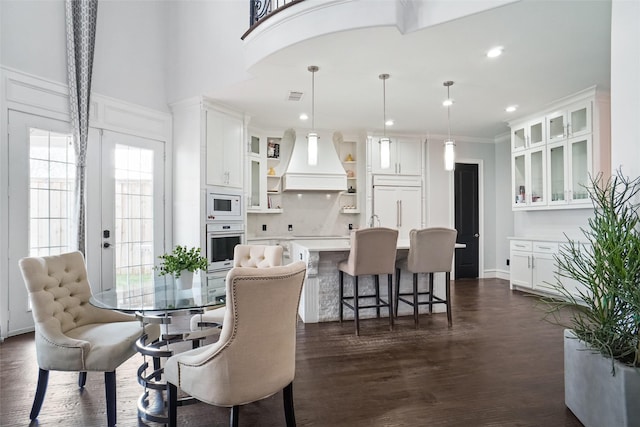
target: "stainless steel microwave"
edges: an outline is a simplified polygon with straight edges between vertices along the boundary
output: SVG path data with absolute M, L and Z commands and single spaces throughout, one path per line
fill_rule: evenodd
M 243 198 L 241 192 L 231 192 L 208 188 L 206 196 L 206 222 L 216 222 L 221 221 L 228 222 L 243 221 Z

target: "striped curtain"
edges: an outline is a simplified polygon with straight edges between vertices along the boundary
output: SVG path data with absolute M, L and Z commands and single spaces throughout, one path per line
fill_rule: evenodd
M 97 15 L 98 0 L 65 0 L 66 14 L 67 58 L 68 83 L 70 94 L 70 111 L 74 134 L 74 145 L 76 156 L 75 211 L 77 249 L 84 254 L 86 247 L 86 157 L 89 123 L 89 114 L 92 68 L 94 51 Z

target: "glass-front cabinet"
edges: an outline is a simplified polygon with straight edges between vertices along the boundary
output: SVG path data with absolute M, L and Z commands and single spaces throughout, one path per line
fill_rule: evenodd
M 550 197 L 549 205 L 577 205 L 590 203 L 586 187 L 588 186 L 591 172 L 592 158 L 591 136 L 584 136 L 549 144 L 547 148 L 549 166 L 548 171 L 549 192 Z
M 535 149 L 531 149 L 518 153 L 512 155 L 512 181 L 513 185 L 512 194 L 512 206 L 515 208 L 531 208 L 546 205 L 546 178 L 545 174 L 546 168 L 545 150 L 543 146 Z
M 560 109 L 548 115 L 546 123 L 547 127 L 547 142 L 553 142 L 568 138 L 590 133 L 592 128 L 591 121 L 591 101 L 586 101 L 574 104 L 565 109 Z
M 515 152 L 545 144 L 545 120 L 543 116 L 541 118 L 529 121 L 514 127 L 512 131 L 512 151 Z

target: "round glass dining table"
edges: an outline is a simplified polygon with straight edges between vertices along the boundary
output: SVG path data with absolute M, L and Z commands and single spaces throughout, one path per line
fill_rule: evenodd
M 207 309 L 224 306 L 226 299 L 225 276 L 207 277 L 202 281 L 196 279 L 190 289 L 178 289 L 172 276 L 154 277 L 153 285 L 149 285 L 143 290 L 136 290 L 123 286 L 96 293 L 90 299 L 91 304 L 98 307 L 135 314 L 142 324 L 160 324 L 161 333 L 160 338 L 153 342 L 147 342 L 147 337 L 144 333 L 136 342 L 136 349 L 143 357 L 143 362 L 137 372 L 138 383 L 145 388 L 137 403 L 138 417 L 143 420 L 164 423 L 168 422 L 165 403 L 167 383 L 162 379 L 163 371 L 162 360 L 172 356 L 176 350 L 176 346 L 171 345 L 179 342 L 190 341 L 193 348 L 198 347 L 204 339 L 218 333 L 220 325 L 198 322 L 198 329 L 190 330 L 191 317 L 201 314 Z M 153 363 L 152 369 L 146 357 L 150 357 Z

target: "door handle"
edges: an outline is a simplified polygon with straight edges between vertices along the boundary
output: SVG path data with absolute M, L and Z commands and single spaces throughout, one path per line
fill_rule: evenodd
M 399 200 L 399 210 L 398 223 L 398 227 L 399 229 L 402 225 L 402 200 Z
M 103 248 L 108 248 L 112 245 L 108 242 L 104 242 L 103 244 Z
M 478 238 L 479 236 L 478 232 L 477 234 L 476 232 L 474 235 L 475 238 Z

